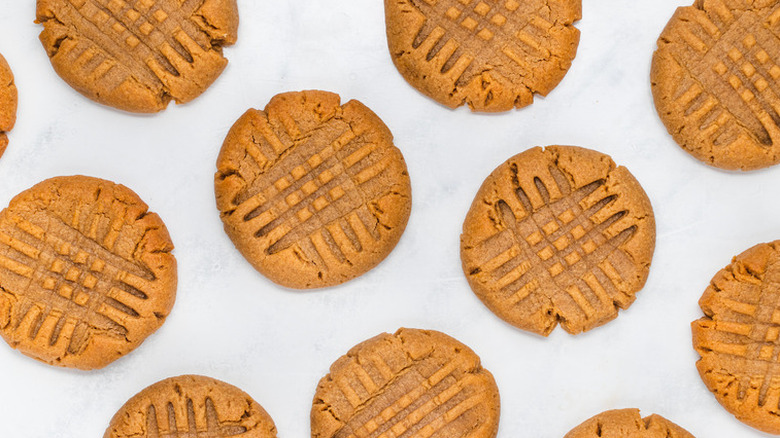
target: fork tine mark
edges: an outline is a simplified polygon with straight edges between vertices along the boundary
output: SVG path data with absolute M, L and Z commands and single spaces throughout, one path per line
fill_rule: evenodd
M 336 243 L 331 233 L 325 228 L 321 228 L 319 235 L 313 235 L 314 241 L 319 250 L 319 253 L 323 255 L 323 258 L 330 259 L 336 259 L 333 261 L 344 264 L 347 259 L 341 249 Z
M 178 430 L 176 414 L 175 409 L 172 403 L 168 402 L 166 406 L 167 410 L 168 423 L 168 427 L 169 433 L 174 433 L 178 436 Z
M 20 276 L 31 279 L 34 273 L 34 269 L 28 266 L 21 263 L 15 261 L 4 256 L 0 255 L 0 268 L 3 268 Z
M 463 392 L 467 385 L 473 383 L 476 378 L 468 373 L 465 377 L 459 380 L 429 399 L 416 409 L 410 412 L 404 417 L 400 419 L 387 431 L 379 436 L 385 438 L 401 436 L 406 432 L 414 425 L 420 422 L 432 413 L 438 406 L 447 404 L 452 399 Z
M 53 347 L 56 346 L 60 338 L 63 333 L 63 329 L 67 320 L 66 316 L 63 313 L 58 319 L 51 331 L 51 335 L 49 339 L 49 345 Z
M 188 427 L 187 430 L 188 434 L 193 434 L 197 435 L 198 430 L 196 420 L 196 416 L 193 402 L 191 398 L 187 398 L 186 402 L 187 418 Z M 216 428 L 216 424 L 211 423 L 212 418 L 210 416 L 208 401 L 210 399 L 206 398 L 206 411 L 207 429 L 209 433 L 214 433 Z
M 39 250 L 33 246 L 28 244 L 21 240 L 10 236 L 0 231 L 0 243 L 9 247 L 19 253 L 20 253 L 33 260 L 38 260 L 40 257 L 40 250 Z
M 540 178 L 534 176 L 534 184 L 545 205 L 550 204 L 550 200 L 551 200 L 549 192 L 547 188 Z
M 149 438 L 160 438 L 159 432 L 160 433 L 155 406 L 151 403 L 147 409 L 146 416 L 146 436 Z
M 87 342 L 89 338 L 89 327 L 87 323 L 83 321 L 79 321 L 75 326 L 70 338 L 68 348 L 67 346 L 67 351 L 72 354 L 76 354 L 82 351 L 83 347 L 85 347 Z

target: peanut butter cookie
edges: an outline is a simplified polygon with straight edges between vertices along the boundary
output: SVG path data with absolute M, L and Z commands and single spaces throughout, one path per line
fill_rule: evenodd
M 586 421 L 566 434 L 564 438 L 694 438 L 692 434 L 668 420 L 655 414 L 642 418 L 638 409 L 622 409 L 607 411 L 599 414 Z
M 393 144 L 392 135 L 383 122 L 368 108 L 354 100 L 340 106 L 339 95 L 320 91 L 305 91 L 280 94 L 273 98 L 263 112 L 251 108 L 235 124 L 227 136 L 218 159 L 215 186 L 217 202 L 226 232 L 240 252 L 260 272 L 273 281 L 286 287 L 302 289 L 337 285 L 365 273 L 384 259 L 398 243 L 408 221 L 411 205 L 411 187 L 403 155 Z
M 701 357 L 696 366 L 704 382 L 720 404 L 745 424 L 768 433 L 780 434 L 780 368 L 777 363 L 780 352 L 780 240 L 769 243 L 757 245 L 734 258 L 732 263 L 715 275 L 699 302 L 705 316 L 692 324 L 694 347 Z
M 12 346 L 28 356 L 53 365 L 86 369 L 101 368 L 134 349 L 162 325 L 174 303 L 177 281 L 175 260 L 171 253 L 173 247 L 165 225 L 131 190 L 108 181 L 80 176 L 54 178 L 41 183 L 15 197 L 7 208 L 0 213 L 0 335 Z
M 0 158 L 5 151 L 8 144 L 8 139 L 6 133 L 12 129 L 16 121 L 17 101 L 17 89 L 14 83 L 14 78 L 10 68 L 4 57 L 0 54 Z
M 651 81 L 657 111 L 669 132 L 681 147 L 699 160 L 718 168 L 749 170 L 766 167 L 780 162 L 780 41 L 780 4 L 773 0 L 746 1 L 742 0 L 697 0 L 692 6 L 678 8 L 658 40 L 658 48 L 653 58 Z
M 44 26 L 40 39 L 56 72 L 77 91 L 94 101 L 130 112 L 147 113 L 157 112 L 166 108 L 171 100 L 181 103 L 189 102 L 205 91 L 219 76 L 228 62 L 222 55 L 222 47 L 234 44 L 237 38 L 238 14 L 235 0 L 37 0 L 37 22 Z
M 467 104 L 473 111 L 490 112 L 505 111 L 530 105 L 535 94 L 547 95 L 564 77 L 575 57 L 579 41 L 579 32 L 572 24 L 581 18 L 582 0 L 385 0 L 386 22 L 389 49 L 394 63 L 402 75 L 411 85 L 438 102 L 453 108 Z
M 187 375 L 166 379 L 150 386 L 132 398 L 115 414 L 103 438 L 134 438 L 138 437 L 151 438 L 197 437 L 220 438 L 234 437 L 249 438 L 275 438 L 277 434 L 273 421 L 264 409 L 247 394 L 234 386 L 218 380 L 202 376 Z
M 380 436 L 492 438 L 497 434 L 500 410 L 498 389 L 491 374 L 480 366 L 479 357 L 465 345 L 440 332 L 411 329 L 401 329 L 393 335 L 385 333 L 357 345 L 331 366 L 330 373 L 320 381 L 315 396 L 311 413 L 312 438 L 330 438 L 356 436 Z
M 567 332 L 575 334 L 592 329 L 615 318 L 619 308 L 628 308 L 646 281 L 655 245 L 655 223 L 650 201 L 641 186 L 626 168 L 616 166 L 609 156 L 591 150 L 575 147 L 551 146 L 545 149 L 534 148 L 513 157 L 498 167 L 482 185 L 465 220 L 461 242 L 461 254 L 464 272 L 474 292 L 495 314 L 516 327 L 546 336 L 560 323 Z

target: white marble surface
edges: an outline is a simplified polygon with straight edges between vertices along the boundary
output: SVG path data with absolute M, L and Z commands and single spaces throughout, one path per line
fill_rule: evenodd
M 136 351 L 103 370 L 83 373 L 41 365 L 0 343 L 0 437 L 99 437 L 123 401 L 144 387 L 165 377 L 187 373 L 205 374 L 231 382 L 247 391 L 271 413 L 282 437 L 306 437 L 309 433 L 309 408 L 317 382 L 335 359 L 361 340 L 403 326 L 443 330 L 472 347 L 495 376 L 501 390 L 502 414 L 499 437 L 559 437 L 593 414 L 610 408 L 635 407 L 667 416 L 700 437 L 756 437 L 764 435 L 739 423 L 720 407 L 701 382 L 695 368 L 689 323 L 700 316 L 697 301 L 712 275 L 738 253 L 756 243 L 780 238 L 780 167 L 746 174 L 729 173 L 706 167 L 683 152 L 666 133 L 653 108 L 648 76 L 655 40 L 675 8 L 692 0 L 584 0 L 581 45 L 571 71 L 558 88 L 529 108 L 500 115 L 476 115 L 439 106 L 407 85 L 395 70 L 387 53 L 381 0 L 318 0 L 272 1 L 238 0 L 242 19 L 238 45 L 225 51 L 231 64 L 212 88 L 194 102 L 151 117 L 127 115 L 95 104 L 77 94 L 55 75 L 37 38 L 40 27 L 34 24 L 34 0 L 3 0 L 0 9 L 0 48 L 15 72 L 20 93 L 19 119 L 8 150 L 0 162 L 0 205 L 6 205 L 15 194 L 50 176 L 84 173 L 120 182 L 134 189 L 169 225 L 181 271 L 177 304 L 165 325 Z M 228 128 L 248 107 L 261 107 L 277 92 L 306 88 L 327 89 L 364 102 L 387 122 L 407 160 L 413 184 L 413 213 L 406 233 L 392 255 L 374 271 L 339 288 L 307 293 L 282 290 L 255 272 L 225 237 L 214 205 L 212 180 L 217 153 Z M 574 144 L 605 151 L 635 174 L 653 201 L 658 224 L 656 253 L 649 281 L 634 305 L 609 325 L 573 338 L 559 329 L 546 340 L 518 331 L 491 314 L 470 291 L 460 268 L 458 237 L 464 216 L 483 178 L 503 160 L 533 145 Z

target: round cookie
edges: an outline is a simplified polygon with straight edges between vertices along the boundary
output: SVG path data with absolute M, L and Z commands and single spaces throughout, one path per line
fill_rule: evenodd
M 393 145 L 392 135 L 383 122 L 368 108 L 355 99 L 341 106 L 339 95 L 321 91 L 303 91 L 276 95 L 262 112 L 251 108 L 234 124 L 225 141 L 218 159 L 215 180 L 216 199 L 227 234 L 244 257 L 260 272 L 276 283 L 290 288 L 305 289 L 337 285 L 363 274 L 381 262 L 397 244 L 407 224 L 411 207 L 411 186 L 402 153 Z
M 655 224 L 651 204 L 641 186 L 626 168 L 616 166 L 610 157 L 595 151 L 571 146 L 550 146 L 545 149 L 533 148 L 511 158 L 496 169 L 486 180 L 478 192 L 466 217 L 461 238 L 461 254 L 463 270 L 473 291 L 495 314 L 516 327 L 546 336 L 560 323 L 567 332 L 575 334 L 589 330 L 616 318 L 619 308 L 628 308 L 646 281 L 655 245 Z
M 694 436 L 679 426 L 664 418 L 655 414 L 642 418 L 638 409 L 622 409 L 606 411 L 591 418 L 567 433 L 564 438 L 694 438 Z
M 320 380 L 314 399 L 311 415 L 312 438 L 322 438 L 356 436 L 402 436 L 491 438 L 497 435 L 500 409 L 498 389 L 492 375 L 480 366 L 480 359 L 471 349 L 441 332 L 412 329 L 401 329 L 393 335 L 385 333 L 358 344 L 331 366 L 329 374 Z
M 733 259 L 732 263 L 715 275 L 698 303 L 706 316 L 692 323 L 693 346 L 702 358 L 696 364 L 702 379 L 721 405 L 745 424 L 768 433 L 780 434 L 780 370 L 777 365 L 780 348 L 780 240 L 754 246 Z
M 0 215 L 0 334 L 12 347 L 29 356 L 52 365 L 85 369 L 102 368 L 135 348 L 162 325 L 174 303 L 177 283 L 176 262 L 171 252 L 173 248 L 166 226 L 134 192 L 123 186 L 99 179 L 81 176 L 51 178 L 18 195 Z
M 10 67 L 3 56 L 0 54 L 0 157 L 2 156 L 8 144 L 8 140 L 6 132 L 11 130 L 15 124 L 18 98 L 17 93 L 17 89 L 14 83 L 14 78 Z
M 275 438 L 277 434 L 274 422 L 264 409 L 246 393 L 234 386 L 212 378 L 193 375 L 186 375 L 166 379 L 148 387 L 133 397 L 116 413 L 104 435 L 104 438 L 132 438 L 139 437 L 156 438 L 179 437 L 214 437 Z
M 467 104 L 473 111 L 488 112 L 505 111 L 530 105 L 536 94 L 546 95 L 563 79 L 576 54 L 580 35 L 573 23 L 581 18 L 582 0 L 385 0 L 388 45 L 394 63 L 401 74 L 416 89 L 442 104 L 454 108 Z
M 737 0 L 697 0 L 693 6 L 678 8 L 658 40 L 658 48 L 653 57 L 651 80 L 656 109 L 667 129 L 681 147 L 699 160 L 718 168 L 749 170 L 766 167 L 780 162 L 780 50 L 780 13 L 774 0 L 764 0 L 749 2 Z
M 151 113 L 165 109 L 171 100 L 181 103 L 189 102 L 199 96 L 217 79 L 227 64 L 221 47 L 234 44 L 237 38 L 238 16 L 236 0 L 37 0 L 36 21 L 44 26 L 40 39 L 58 75 L 83 95 L 99 103 L 130 112 Z

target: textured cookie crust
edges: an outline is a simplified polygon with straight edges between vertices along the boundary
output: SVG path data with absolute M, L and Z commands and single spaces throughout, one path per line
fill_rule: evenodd
M 679 145 L 699 160 L 718 168 L 750 170 L 769 166 L 780 162 L 780 81 L 780 4 L 773 0 L 697 0 L 693 6 L 678 9 L 660 36 L 653 60 L 651 79 L 656 108 L 667 129 Z
M 234 386 L 218 380 L 202 376 L 186 375 L 163 380 L 152 385 L 133 397 L 116 413 L 104 435 L 104 438 L 157 438 L 192 437 L 225 438 L 229 437 L 248 438 L 276 438 L 276 428 L 271 418 L 264 409 L 247 394 Z
M 622 409 L 607 411 L 599 414 L 586 421 L 569 432 L 564 438 L 694 438 L 692 434 L 661 416 L 655 414 L 642 418 L 638 409 Z
M 219 76 L 228 62 L 222 55 L 222 47 L 235 43 L 237 35 L 238 15 L 236 0 L 37 0 L 37 22 L 45 26 L 39 37 L 57 73 L 76 90 L 94 101 L 130 112 L 149 113 L 164 110 L 172 99 L 181 104 L 189 102 L 205 91 Z
M 135 348 L 161 326 L 173 306 L 177 284 L 176 263 L 171 253 L 173 246 L 164 223 L 128 188 L 111 182 L 82 176 L 52 178 L 14 197 L 8 208 L 0 212 L 0 335 L 12 346 L 28 356 L 53 365 L 86 369 L 102 368 Z
M 701 357 L 696 366 L 704 382 L 720 403 L 741 421 L 755 428 L 769 433 L 780 434 L 780 368 L 777 364 L 780 351 L 780 240 L 770 243 L 760 244 L 735 257 L 730 265 L 716 274 L 701 298 L 699 303 L 706 316 L 692 323 L 694 347 Z
M 217 205 L 227 233 L 237 248 L 256 269 L 273 281 L 286 287 L 302 289 L 337 285 L 365 273 L 384 259 L 398 243 L 408 221 L 411 205 L 411 187 L 403 155 L 393 144 L 391 132 L 374 113 L 358 101 L 350 101 L 341 107 L 339 95 L 320 91 L 305 91 L 280 94 L 274 97 L 263 112 L 251 108 L 237 121 L 228 134 L 218 159 L 215 186 Z
M 479 357 L 470 349 L 456 340 L 440 332 L 411 329 L 401 329 L 393 335 L 385 333 L 357 345 L 332 365 L 329 374 L 320 381 L 315 396 L 311 413 L 312 438 L 348 437 L 353 436 L 369 437 L 390 436 L 447 438 L 452 437 L 474 438 L 495 437 L 497 433 L 500 409 L 498 389 L 491 374 L 480 366 Z
M 13 75 L 11 70 L 4 57 L 0 54 L 0 157 L 2 156 L 8 144 L 8 139 L 6 133 L 12 129 L 16 121 L 17 101 L 18 97 Z
M 560 323 L 567 332 L 575 334 L 592 329 L 615 318 L 619 308 L 627 309 L 645 283 L 655 246 L 655 224 L 651 204 L 641 186 L 626 168 L 615 165 L 609 156 L 583 148 L 551 145 L 545 149 L 535 148 L 514 156 L 497 168 L 482 185 L 465 220 L 461 242 L 461 255 L 464 272 L 474 292 L 495 314 L 516 327 L 546 336 Z
M 388 45 L 394 63 L 401 74 L 411 85 L 438 102 L 453 108 L 467 104 L 473 111 L 488 112 L 505 111 L 530 105 L 535 94 L 547 95 L 564 77 L 575 57 L 579 41 L 579 32 L 572 24 L 581 18 L 581 0 L 385 0 Z

